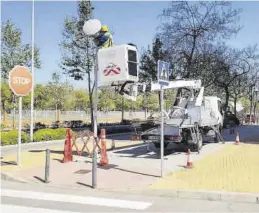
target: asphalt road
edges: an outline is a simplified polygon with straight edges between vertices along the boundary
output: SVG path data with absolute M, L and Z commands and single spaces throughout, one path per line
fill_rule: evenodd
M 64 144 L 64 140 L 59 140 L 57 141 L 39 142 L 38 142 L 23 144 L 21 149 L 22 151 L 39 150 L 50 148 L 62 145 Z M 107 135 L 107 137 L 105 138 L 109 139 L 120 140 L 121 142 L 129 140 L 131 140 L 131 137 L 132 133 L 124 133 L 120 134 L 117 134 Z M 0 146 L 1 156 L 5 156 L 17 152 L 17 145 L 13 145 L 9 146 Z
M 162 197 L 138 195 L 132 195 L 112 192 L 102 192 L 98 190 L 94 190 L 87 188 L 84 190 L 76 188 L 71 189 L 65 188 L 49 187 L 51 186 L 32 184 L 25 184 L 12 182 L 2 181 L 1 192 L 1 212 L 6 213 L 36 213 L 62 213 L 66 212 L 70 213 L 81 212 L 193 212 L 197 211 L 202 212 L 259 212 L 259 205 L 250 203 L 233 203 L 216 201 L 181 199 L 177 199 Z

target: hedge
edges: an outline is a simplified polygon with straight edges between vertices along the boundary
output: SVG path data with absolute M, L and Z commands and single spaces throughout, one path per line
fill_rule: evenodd
M 34 133 L 34 138 L 32 139 L 36 142 L 41 141 L 58 140 L 65 139 L 66 135 L 66 128 L 59 128 L 57 129 L 44 129 L 38 130 L 38 131 Z
M 43 141 L 60 140 L 65 139 L 66 135 L 66 132 L 67 128 L 63 128 L 51 129 L 47 128 L 49 129 L 41 129 L 35 132 L 34 134 L 33 141 L 36 142 Z M 2 132 L 1 135 L 1 144 L 2 146 L 7 145 L 17 144 L 18 138 L 18 131 L 16 130 L 11 130 L 13 131 Z M 98 126 L 98 134 L 100 134 L 101 128 L 107 129 L 106 130 L 106 134 L 120 133 L 125 132 L 131 132 L 132 130 L 132 126 L 128 125 L 123 125 L 119 126 Z M 24 132 L 22 132 L 22 143 L 26 143 L 30 141 L 29 135 Z
M 56 129 L 45 129 L 39 130 L 34 133 L 34 136 L 33 141 L 37 142 L 41 141 L 58 140 L 65 139 L 66 135 L 66 128 L 60 128 Z M 17 144 L 18 140 L 18 131 L 16 130 L 11 130 L 13 131 L 1 132 L 1 144 L 2 146 L 9 145 Z M 21 137 L 22 143 L 26 143 L 30 141 L 29 135 L 26 133 L 22 131 L 22 139 Z
M 11 131 L 5 132 L 1 132 L 1 145 L 10 145 L 17 144 L 18 140 L 18 132 L 17 130 L 13 130 Z M 29 135 L 28 135 L 24 132 L 22 131 L 21 137 L 21 141 L 22 143 L 26 143 L 30 141 Z

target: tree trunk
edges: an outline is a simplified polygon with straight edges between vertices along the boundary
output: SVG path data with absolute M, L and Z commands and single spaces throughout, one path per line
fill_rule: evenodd
M 237 96 L 235 94 L 234 99 L 234 113 L 236 116 L 237 112 L 236 108 L 237 100 Z
M 227 87 L 224 88 L 226 96 L 225 103 L 225 110 L 224 111 L 226 112 L 228 107 L 230 94 L 229 92 L 229 88 Z
M 91 122 L 91 130 L 93 133 L 94 129 L 94 124 L 93 109 L 93 93 L 91 87 L 91 82 L 90 73 L 86 73 L 88 74 L 88 83 L 89 99 L 90 110 Z
M 57 102 L 56 105 L 56 121 L 58 121 L 58 111 Z

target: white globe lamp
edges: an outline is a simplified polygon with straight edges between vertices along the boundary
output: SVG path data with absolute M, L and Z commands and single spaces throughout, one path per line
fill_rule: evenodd
M 83 27 L 83 31 L 86 35 L 91 36 L 95 35 L 97 33 L 101 30 L 101 24 L 100 20 L 96 19 L 91 19 L 87 21 L 86 21 Z

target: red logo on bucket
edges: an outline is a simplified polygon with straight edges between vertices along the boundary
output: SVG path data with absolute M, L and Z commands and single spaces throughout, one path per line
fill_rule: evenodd
M 116 75 L 120 73 L 120 67 L 117 66 L 117 65 L 110 63 L 106 68 L 104 71 L 104 75 L 107 76 L 112 75 Z

